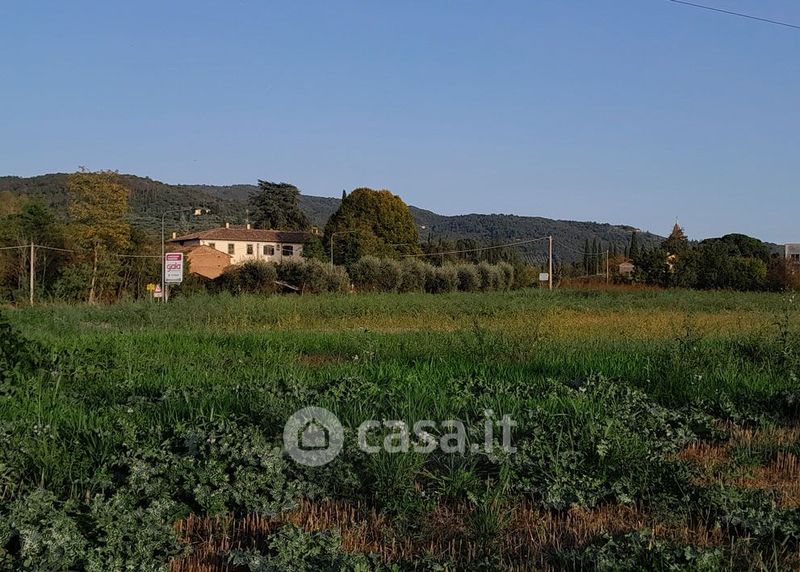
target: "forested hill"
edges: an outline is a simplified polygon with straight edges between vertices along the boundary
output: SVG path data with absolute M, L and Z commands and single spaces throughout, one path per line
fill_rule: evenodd
M 454 216 L 446 216 L 412 206 L 411 211 L 417 224 L 426 227 L 419 231 L 423 240 L 454 239 L 473 239 L 482 245 L 522 241 L 553 234 L 555 238 L 556 258 L 566 262 L 579 261 L 586 242 L 596 240 L 605 244 L 614 243 L 622 251 L 630 238 L 633 227 L 591 222 L 569 221 L 501 214 L 469 214 Z M 121 175 L 121 179 L 131 191 L 131 223 L 146 230 L 155 231 L 159 229 L 162 211 L 199 206 L 210 208 L 213 214 L 208 217 L 184 219 L 178 222 L 178 215 L 167 216 L 167 230 L 183 230 L 220 225 L 225 221 L 240 225 L 245 221 L 248 196 L 258 188 L 254 185 L 213 186 L 209 185 L 172 185 L 133 175 Z M 59 213 L 65 213 L 67 205 L 66 174 L 49 174 L 29 178 L 13 177 L 0 177 L 0 200 L 7 201 L 17 197 L 33 197 L 52 207 Z M 338 207 L 340 199 L 301 195 L 301 206 L 315 225 L 323 227 L 328 218 Z M 530 261 L 544 261 L 546 253 L 546 243 L 542 243 L 519 247 Z M 638 237 L 641 245 L 647 246 L 661 242 L 662 237 L 641 231 Z

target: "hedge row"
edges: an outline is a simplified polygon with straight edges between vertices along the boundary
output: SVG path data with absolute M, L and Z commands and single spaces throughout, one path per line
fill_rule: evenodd
M 252 261 L 239 265 L 229 267 L 222 275 L 213 281 L 210 286 L 212 290 L 227 291 L 235 294 L 242 293 L 270 293 L 279 290 L 283 287 L 280 282 L 297 288 L 302 292 L 320 293 L 327 292 L 345 292 L 349 290 L 350 280 L 344 268 L 339 266 L 332 267 L 318 260 L 311 259 L 299 261 L 287 261 L 277 264 L 261 261 Z
M 510 264 L 502 262 L 496 265 L 486 263 L 433 266 L 416 258 L 406 258 L 401 261 L 365 256 L 350 266 L 349 275 L 356 289 L 360 291 L 407 292 L 419 292 L 442 293 L 457 291 L 499 291 L 511 289 L 514 284 L 514 268 Z
M 489 291 L 505 291 L 515 287 L 513 266 L 503 262 L 493 265 L 487 263 L 434 266 L 415 258 L 408 258 L 401 260 L 383 259 L 367 256 L 352 264 L 347 272 L 343 266 L 331 266 L 318 260 L 287 261 L 277 264 L 260 261 L 252 261 L 228 268 L 223 274 L 208 285 L 211 290 L 235 293 L 270 293 L 281 289 L 285 283 L 305 293 L 348 292 L 351 283 L 358 292 L 426 292 L 433 293 Z

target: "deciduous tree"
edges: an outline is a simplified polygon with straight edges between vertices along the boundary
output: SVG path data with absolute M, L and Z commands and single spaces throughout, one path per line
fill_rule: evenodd
M 420 253 L 418 231 L 407 205 L 397 196 L 386 190 L 374 190 L 366 188 L 359 188 L 348 194 L 341 203 L 338 210 L 331 216 L 325 228 L 325 247 L 329 250 L 333 239 L 336 262 L 348 264 L 367 254 L 384 257 L 392 257 L 404 254 Z
M 127 221 L 129 190 L 121 184 L 117 173 L 110 171 L 93 172 L 82 170 L 71 175 L 68 180 L 68 191 L 70 198 L 69 213 L 75 238 L 78 245 L 89 251 L 91 270 L 88 297 L 88 301 L 92 303 L 96 302 L 98 291 L 98 273 L 101 262 L 113 262 L 108 258 L 109 254 L 118 253 L 127 247 L 130 235 L 130 226 Z

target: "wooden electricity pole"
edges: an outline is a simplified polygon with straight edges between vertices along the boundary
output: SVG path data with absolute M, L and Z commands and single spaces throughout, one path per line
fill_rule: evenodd
M 553 284 L 553 238 L 551 234 L 549 237 L 549 268 L 548 277 L 549 289 L 552 290 Z

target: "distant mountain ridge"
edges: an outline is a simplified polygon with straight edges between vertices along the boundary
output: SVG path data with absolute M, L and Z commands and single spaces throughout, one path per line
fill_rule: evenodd
M 628 242 L 635 227 L 603 223 L 561 220 L 504 214 L 468 214 L 452 216 L 441 215 L 415 206 L 409 206 L 415 221 L 420 227 L 421 240 L 456 239 L 473 239 L 482 245 L 517 242 L 550 235 L 554 236 L 556 261 L 575 262 L 581 260 L 586 241 L 601 241 L 604 245 L 614 243 L 621 251 Z M 212 214 L 206 217 L 196 218 L 172 214 L 165 217 L 167 231 L 181 232 L 225 223 L 243 224 L 247 216 L 247 198 L 259 187 L 245 184 L 221 186 L 207 185 L 174 185 L 135 175 L 121 174 L 122 181 L 131 191 L 129 220 L 135 226 L 153 232 L 160 231 L 161 216 L 164 211 L 200 206 L 211 208 Z M 10 193 L 19 197 L 31 197 L 39 200 L 61 213 L 65 213 L 68 201 L 66 190 L 67 174 L 57 173 L 25 178 L 9 176 L 0 177 L 0 193 Z M 339 206 L 340 198 L 301 195 L 299 202 L 313 224 L 322 228 L 329 217 Z M 518 247 L 526 259 L 532 262 L 544 262 L 547 252 L 546 241 Z M 639 245 L 651 246 L 661 242 L 663 237 L 647 232 L 638 232 Z

